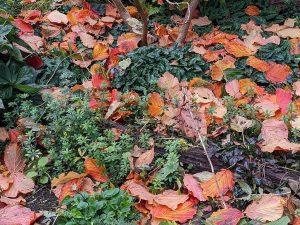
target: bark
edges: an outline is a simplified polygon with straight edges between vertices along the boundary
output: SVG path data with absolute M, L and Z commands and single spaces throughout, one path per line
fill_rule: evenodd
M 143 8 L 139 0 L 134 0 L 135 5 L 141 18 L 143 26 L 142 42 L 142 46 L 146 46 L 147 44 L 148 27 L 148 17 L 146 12 Z
M 273 186 L 278 187 L 282 182 L 290 180 L 299 181 L 300 176 L 300 172 L 292 171 L 287 168 L 280 167 L 276 165 L 265 163 L 264 166 L 261 166 L 251 171 L 252 175 L 258 178 L 264 178 L 268 186 Z M 205 171 L 211 171 L 210 166 L 207 160 L 207 158 L 202 148 L 193 148 L 186 151 L 180 152 L 180 162 L 185 165 L 192 164 L 193 166 L 192 173 L 195 173 Z M 230 167 L 224 163 L 221 159 L 211 156 L 212 163 L 216 171 L 221 171 L 219 170 L 223 169 Z M 162 154 L 166 151 L 163 150 L 165 149 L 157 148 L 155 150 L 156 153 Z M 258 159 L 253 161 L 259 163 Z M 236 166 L 244 167 L 241 165 L 237 164 Z
M 178 39 L 177 37 L 176 43 L 181 44 L 185 41 L 188 31 L 190 26 L 193 13 L 197 7 L 200 1 L 201 0 L 192 0 L 187 11 L 185 15 L 185 24 L 183 25 L 182 26 L 179 32 Z

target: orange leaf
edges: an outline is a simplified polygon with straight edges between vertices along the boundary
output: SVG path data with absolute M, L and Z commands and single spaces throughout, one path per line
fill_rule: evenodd
M 232 60 L 225 59 L 223 59 L 218 61 L 212 66 L 211 71 L 211 76 L 213 80 L 221 81 L 223 78 L 224 74 L 224 70 L 228 69 L 229 68 L 235 68 L 234 62 L 230 61 Z
M 258 16 L 260 13 L 260 9 L 258 7 L 254 6 L 249 6 L 245 9 L 245 13 L 250 16 Z
M 72 171 L 67 174 L 64 173 L 60 174 L 56 179 L 56 177 L 52 180 L 51 185 L 53 187 L 55 187 L 61 184 L 62 184 L 66 183 L 71 180 L 81 178 L 86 176 L 86 174 L 79 174 L 75 172 L 72 172 Z
M 89 157 L 85 158 L 85 163 L 84 161 L 85 169 L 85 173 L 89 175 L 94 179 L 97 181 L 102 182 L 106 182 L 108 181 L 108 177 L 105 174 L 105 167 L 103 166 L 97 166 L 96 159 L 88 158 Z
M 250 91 L 252 91 L 256 94 L 260 95 L 264 95 L 265 93 L 264 94 L 264 89 L 260 87 L 254 82 L 253 83 L 250 79 L 246 78 L 247 79 L 243 79 L 239 80 L 239 85 L 241 94 L 244 95 Z
M 221 209 L 216 212 L 213 212 L 211 216 L 206 220 L 206 223 L 209 225 L 237 225 L 241 218 L 243 218 L 243 213 L 237 209 L 233 208 L 229 208 L 225 209 Z
M 133 17 L 137 18 L 138 16 L 138 11 L 136 7 L 134 6 L 127 6 L 126 8 L 129 14 Z
M 93 53 L 93 59 L 96 60 L 100 60 L 98 61 L 105 59 L 109 57 L 108 50 L 108 49 L 107 45 L 106 45 L 102 43 L 98 43 L 94 46 Z
M 206 51 L 203 56 L 203 58 L 204 58 L 206 62 L 210 62 L 217 61 L 219 58 L 219 53 L 214 51 Z
M 275 196 L 270 194 L 271 195 L 264 195 L 259 201 L 255 201 L 250 204 L 246 209 L 245 212 L 247 217 L 251 219 L 256 220 L 263 222 L 271 221 L 275 221 L 281 218 L 283 214 L 285 202 L 283 198 L 279 196 Z
M 248 48 L 243 44 L 235 40 L 234 40 L 227 43 L 226 43 L 224 47 L 227 52 L 239 58 L 239 57 L 243 57 L 250 56 L 252 53 L 251 49 Z
M 159 93 L 155 92 L 154 92 L 152 93 L 151 93 L 149 98 L 148 101 L 148 113 L 153 117 L 159 116 L 163 112 L 164 102 Z
M 203 195 L 202 190 L 200 186 L 200 184 L 193 176 L 189 174 L 185 174 L 183 181 L 185 186 L 192 194 L 195 197 L 200 201 L 206 201 L 206 200 Z
M 292 71 L 290 67 L 288 65 L 284 64 L 279 64 L 272 62 L 271 61 L 269 70 L 267 70 L 266 75 L 266 79 L 271 82 L 274 83 L 281 83 L 286 81 L 288 76 L 292 73 Z
M 249 56 L 249 57 L 246 62 L 247 64 L 248 65 L 254 68 L 259 71 L 264 72 L 268 71 L 269 70 L 269 66 L 268 62 L 265 61 L 257 58 L 254 56 Z
M 281 109 L 282 113 L 287 113 L 288 109 L 288 106 L 292 101 L 293 94 L 289 91 L 287 91 L 283 89 L 276 89 L 276 98 L 277 102 Z
M 222 170 L 219 172 L 215 174 L 217 175 L 215 175 L 218 182 L 219 187 L 222 195 L 233 189 L 234 184 L 234 180 L 233 173 L 229 170 Z M 214 176 L 211 179 L 200 184 L 202 189 L 203 189 L 203 194 L 206 198 L 210 197 L 214 198 L 215 197 L 219 197 L 220 195 Z
M 147 188 L 133 181 L 129 183 L 126 189 L 127 189 L 130 194 L 131 195 L 139 198 L 140 199 L 148 201 L 148 203 L 152 204 L 154 199 L 155 195 L 151 194 L 147 189 Z
M 147 205 L 150 210 L 150 212 L 154 218 L 158 218 L 173 221 L 177 221 L 181 223 L 184 223 L 193 218 L 196 213 L 197 213 L 197 209 L 193 207 L 197 204 L 197 201 L 191 199 L 181 204 L 174 210 L 171 209 L 166 206 L 160 205 L 152 206 L 154 205 Z
M 123 34 L 119 36 L 117 41 L 119 48 L 121 52 L 126 53 L 130 52 L 139 46 L 138 45 L 138 44 L 141 39 L 142 38 L 138 35 L 134 33 L 123 33 Z
M 173 190 L 167 190 L 162 193 L 157 195 L 155 195 L 154 200 L 158 204 L 166 206 L 171 209 L 174 210 L 178 207 L 178 205 L 187 201 L 189 197 L 188 195 L 180 194 L 177 192 Z
M 300 38 L 296 38 L 288 40 L 290 41 L 291 48 L 290 52 L 291 50 L 291 54 L 300 54 Z

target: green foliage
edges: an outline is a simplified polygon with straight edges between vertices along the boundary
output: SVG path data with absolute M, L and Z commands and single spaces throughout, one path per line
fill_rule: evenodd
M 25 158 L 29 161 L 38 160 L 44 155 L 48 156 L 51 161 L 51 169 L 48 171 L 51 176 L 56 176 L 61 173 L 69 171 L 83 172 L 84 168 L 84 157 L 87 156 L 97 159 L 98 163 L 105 166 L 112 183 L 120 183 L 128 175 L 130 168 L 128 154 L 132 150 L 134 141 L 129 135 L 122 135 L 119 141 L 115 141 L 113 133 L 102 127 L 102 111 L 90 111 L 88 95 L 84 94 L 79 95 L 71 94 L 66 88 L 65 99 L 54 99 L 49 96 L 45 98 L 45 102 L 37 106 L 30 100 L 26 100 L 26 96 L 19 96 L 16 102 L 9 104 L 14 107 L 14 111 L 5 115 L 7 121 L 13 126 L 12 118 L 29 118 L 38 124 L 43 123 L 44 125 L 41 129 L 39 126 L 27 128 L 25 134 L 27 138 L 22 144 Z M 34 163 L 30 169 L 34 169 Z
M 34 161 L 32 161 L 33 165 L 29 165 L 31 166 L 31 169 L 28 171 L 27 172 L 26 176 L 34 179 L 38 179 L 38 182 L 42 184 L 45 184 L 49 182 L 49 175 L 47 172 L 49 169 L 48 165 L 49 161 L 48 157 L 42 157 L 38 159 L 40 160 Z
M 113 81 L 113 86 L 124 91 L 135 91 L 146 94 L 157 89 L 157 81 L 163 73 L 168 71 L 181 80 L 188 80 L 196 76 L 204 75 L 204 73 L 208 67 L 202 57 L 196 54 L 190 54 L 190 45 L 186 45 L 182 48 L 176 45 L 169 48 L 163 48 L 151 45 L 151 46 L 141 47 L 126 55 L 125 58 L 131 60 L 131 65 L 124 71 L 120 69 L 116 71 L 115 77 Z
M 119 224 L 126 225 L 134 225 L 140 217 L 133 207 L 134 203 L 134 199 L 130 196 L 124 191 L 117 188 L 112 189 L 103 191 L 104 192 L 99 192 L 93 195 L 89 195 L 85 193 L 78 194 L 72 198 L 68 197 L 61 204 L 66 207 L 66 210 L 61 213 L 58 218 L 58 225 L 83 225 L 90 224 L 113 225 Z
M 180 165 L 179 162 L 179 152 L 182 148 L 180 140 L 175 140 L 173 141 L 168 141 L 165 146 L 166 152 L 165 157 L 163 158 L 159 158 L 156 162 L 157 166 L 161 167 L 159 171 L 157 173 L 150 186 L 150 188 L 153 192 L 157 192 L 163 189 L 163 188 L 172 187 L 175 183 L 180 177 L 183 170 Z

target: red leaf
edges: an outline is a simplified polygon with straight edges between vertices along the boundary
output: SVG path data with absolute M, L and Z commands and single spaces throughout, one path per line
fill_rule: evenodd
M 148 205 L 149 210 L 153 217 L 172 221 L 177 221 L 181 223 L 184 223 L 193 218 L 197 212 L 197 209 L 193 207 L 197 204 L 197 201 L 191 199 L 181 204 L 174 210 L 173 210 L 166 206 L 160 205 L 152 206 L 154 205 Z
M 242 97 L 242 93 L 241 95 L 240 90 L 239 81 L 237 80 L 233 80 L 228 82 L 227 82 L 225 86 L 225 89 L 228 94 L 233 97 L 237 99 Z
M 102 75 L 93 75 L 92 78 L 92 84 L 94 88 L 100 89 L 104 89 L 109 87 L 110 85 L 110 84 L 109 80 L 105 79 Z
M 103 166 L 98 166 L 95 159 L 90 158 L 86 157 L 84 165 L 85 165 L 85 173 L 86 173 L 91 176 L 91 177 L 97 181 L 102 182 L 106 182 L 108 181 L 108 177 L 105 174 L 105 167 Z
M 0 224 L 3 225 L 29 225 L 35 222 L 41 215 L 42 214 L 36 213 L 34 212 L 29 209 L 19 205 L 15 205 L 17 206 L 7 206 L 1 209 L 0 210 Z
M 211 216 L 206 220 L 206 223 L 209 225 L 237 225 L 241 218 L 243 218 L 243 213 L 237 209 L 233 208 L 226 208 L 228 209 L 223 209 L 216 211 L 218 212 L 213 212 Z
M 18 28 L 22 33 L 33 33 L 34 31 L 33 27 L 29 24 L 20 19 L 13 19 L 15 20 L 11 22 L 14 26 Z
M 18 172 L 22 172 L 25 166 L 25 162 L 22 159 L 20 147 L 15 143 L 11 143 L 5 148 L 4 157 L 5 164 L 11 174 L 14 174 Z
M 8 189 L 9 188 L 9 184 L 10 182 L 9 178 L 4 176 L 1 174 L 0 175 L 0 190 L 1 190 L 3 191 Z
M 288 109 L 288 106 L 292 101 L 293 94 L 289 91 L 288 91 L 281 89 L 276 89 L 276 96 L 277 102 L 280 107 L 280 108 L 283 113 L 287 113 Z
M 134 33 L 123 33 L 122 35 L 118 37 L 118 41 L 117 41 L 119 48 L 119 50 L 123 52 L 123 53 L 127 53 L 132 51 L 133 50 L 138 47 L 138 43 L 141 39 L 140 36 Z
M 185 174 L 183 181 L 186 187 L 193 195 L 195 197 L 200 201 L 206 201 L 206 200 L 203 195 L 202 190 L 200 186 L 200 184 L 193 176 L 189 174 Z
M 31 66 L 35 69 L 36 69 L 36 70 L 40 68 L 44 65 L 42 59 L 38 56 L 34 55 L 36 56 L 32 56 L 27 58 L 26 59 L 27 64 Z
M 269 70 L 267 70 L 266 75 L 266 79 L 271 82 L 274 83 L 281 83 L 286 81 L 288 76 L 292 73 L 292 71 L 290 67 L 288 65 L 284 64 L 279 64 L 272 62 L 270 64 Z

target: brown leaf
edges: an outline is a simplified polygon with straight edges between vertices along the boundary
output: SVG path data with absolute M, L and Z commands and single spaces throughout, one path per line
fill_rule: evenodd
M 4 152 L 4 158 L 5 164 L 9 171 L 12 175 L 18 172 L 22 172 L 25 166 L 25 162 L 22 159 L 21 151 L 20 146 L 16 143 L 11 143 L 7 145 Z
M 154 199 L 155 195 L 151 194 L 147 189 L 147 188 L 133 181 L 129 183 L 126 189 L 129 191 L 130 195 L 137 197 L 140 199 L 148 201 L 148 203 L 152 204 Z
M 150 165 L 154 158 L 154 145 L 151 149 L 141 154 L 137 160 L 135 162 L 135 167 L 143 167 L 147 165 Z
M 86 176 L 86 174 L 79 174 L 75 172 L 72 172 L 72 171 L 67 174 L 64 173 L 60 174 L 56 179 L 56 177 L 52 180 L 51 185 L 53 187 L 55 187 L 59 185 L 59 184 L 63 184 L 66 183 L 71 180 L 81 178 Z
M 232 129 L 238 132 L 243 132 L 244 130 L 253 126 L 253 121 L 251 120 L 249 120 L 244 117 L 237 115 L 231 120 L 230 126 L 231 128 Z
M 259 201 L 255 201 L 250 204 L 246 209 L 245 212 L 247 217 L 251 219 L 261 221 L 259 222 L 275 221 L 281 218 L 283 214 L 285 202 L 283 198 L 279 196 L 275 196 L 271 194 L 267 195 L 264 195 Z
M 0 141 L 4 142 L 5 141 L 8 139 L 9 139 L 9 134 L 5 128 L 4 127 L 0 127 Z
M 1 174 L 0 175 L 0 190 L 3 191 L 7 190 L 9 188 L 10 180 L 9 178 L 4 176 Z
M 228 82 L 227 82 L 225 86 L 225 89 L 228 94 L 233 97 L 237 99 L 242 97 L 242 94 L 240 92 L 239 81 L 237 80 L 232 80 Z

